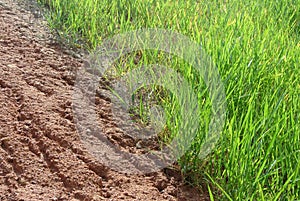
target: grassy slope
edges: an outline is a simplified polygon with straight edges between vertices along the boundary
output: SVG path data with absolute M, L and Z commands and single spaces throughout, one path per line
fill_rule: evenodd
M 185 1 L 155 0 L 146 1 L 140 0 L 134 1 L 116 0 L 112 1 L 104 0 L 74 0 L 70 1 L 58 0 L 41 0 L 52 8 L 50 23 L 63 34 L 75 43 L 80 39 L 88 43 L 88 48 L 93 49 L 102 42 L 104 38 L 120 33 L 145 27 L 172 29 L 188 36 L 202 45 L 206 52 L 211 55 L 221 74 L 226 89 L 228 109 L 228 114 L 223 134 L 217 149 L 208 157 L 204 160 L 199 161 L 195 155 L 200 146 L 196 143 L 191 151 L 181 160 L 182 170 L 197 183 L 209 183 L 215 197 L 236 200 L 294 200 L 300 197 L 300 126 L 299 122 L 300 110 L 300 70 L 299 66 L 300 50 L 300 1 L 274 0 L 253 0 L 246 2 L 236 0 L 228 1 L 213 1 L 207 2 L 189 0 Z

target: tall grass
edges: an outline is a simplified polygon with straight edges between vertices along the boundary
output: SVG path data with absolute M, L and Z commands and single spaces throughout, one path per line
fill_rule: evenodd
M 104 39 L 118 33 L 144 28 L 162 28 L 174 30 L 183 34 L 200 44 L 216 63 L 226 89 L 227 103 L 227 118 L 225 127 L 217 147 L 209 156 L 202 160 L 196 157 L 201 145 L 196 140 L 191 149 L 179 162 L 188 180 L 195 184 L 207 186 L 212 199 L 237 200 L 295 200 L 300 199 L 300 67 L 300 0 L 279 0 L 223 1 L 219 0 L 209 1 L 202 1 L 190 0 L 185 1 L 157 0 L 142 1 L 109 0 L 72 0 L 68 1 L 58 0 L 40 0 L 51 8 L 49 22 L 75 44 L 79 39 L 85 41 L 86 47 L 91 50 L 100 45 Z M 168 56 L 155 55 L 144 53 L 141 60 L 147 62 L 159 61 L 168 66 L 177 66 L 179 71 L 188 79 L 190 84 L 199 95 L 199 104 L 204 96 L 198 75 L 189 70 L 189 66 L 175 57 L 175 61 L 169 61 Z M 203 119 L 209 116 L 207 110 L 208 104 L 203 106 Z M 203 123 L 201 131 L 205 131 L 208 127 Z M 126 64 L 134 68 L 135 62 L 130 62 Z M 172 129 L 171 122 L 168 128 Z

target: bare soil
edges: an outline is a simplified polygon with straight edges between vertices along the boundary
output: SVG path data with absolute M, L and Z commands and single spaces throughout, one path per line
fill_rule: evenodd
M 159 172 L 143 175 L 128 175 L 114 171 L 97 161 L 86 149 L 83 145 L 76 130 L 72 110 L 72 96 L 76 70 L 83 65 L 82 55 L 71 50 L 59 43 L 47 28 L 47 23 L 42 19 L 40 11 L 33 2 L 25 1 L 0 0 L 0 200 L 74 200 L 183 200 L 209 200 L 195 188 L 184 184 L 179 170 L 173 169 L 165 169 Z M 98 102 L 104 107 L 109 107 L 108 100 L 104 98 Z M 124 143 L 128 141 L 119 138 L 114 138 Z

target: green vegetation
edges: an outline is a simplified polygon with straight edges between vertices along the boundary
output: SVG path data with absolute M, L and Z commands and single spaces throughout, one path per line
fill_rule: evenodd
M 202 45 L 203 49 L 210 55 L 218 68 L 224 84 L 227 100 L 227 117 L 225 126 L 217 147 L 209 156 L 201 160 L 197 157 L 201 144 L 201 133 L 207 130 L 206 121 L 202 121 L 198 136 L 191 148 L 179 162 L 183 172 L 189 182 L 197 185 L 206 186 L 212 199 L 221 200 L 296 200 L 300 198 L 300 63 L 300 0 L 278 0 L 224 1 L 218 0 L 204 1 L 188 0 L 184 1 L 158 0 L 145 1 L 141 0 L 132 1 L 120 0 L 68 0 L 40 0 L 50 7 L 49 22 L 63 36 L 74 44 L 86 44 L 85 48 L 92 50 L 101 44 L 103 40 L 116 34 L 143 28 L 163 28 L 173 30 L 183 34 Z M 171 60 L 165 53 L 152 51 L 142 51 L 122 59 L 119 63 L 131 69 L 142 64 L 159 63 L 177 69 L 189 82 L 198 96 L 201 109 L 200 119 L 205 120 L 209 117 L 209 102 L 202 101 L 207 95 L 203 88 L 203 83 L 197 74 L 192 71 L 189 65 L 174 56 Z M 176 118 L 177 112 L 173 108 L 172 98 L 162 97 L 163 103 L 169 116 L 175 116 L 175 120 L 167 119 L 167 127 L 171 133 L 177 131 L 171 127 L 181 117 Z M 134 61 L 139 56 L 139 62 Z

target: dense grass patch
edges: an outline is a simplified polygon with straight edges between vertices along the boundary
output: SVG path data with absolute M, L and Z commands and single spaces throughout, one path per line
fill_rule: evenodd
M 110 1 L 106 0 L 72 0 L 68 1 L 60 0 L 40 0 L 51 8 L 49 19 L 50 24 L 74 44 L 82 40 L 86 44 L 85 48 L 92 50 L 102 43 L 103 39 L 119 33 L 142 28 L 162 28 L 174 30 L 187 36 L 201 45 L 212 58 L 218 68 L 226 89 L 227 101 L 227 117 L 226 124 L 217 148 L 205 160 L 198 160 L 197 155 L 200 145 L 196 140 L 191 149 L 179 162 L 188 180 L 200 185 L 206 185 L 215 199 L 234 200 L 295 200 L 300 198 L 300 60 L 300 1 L 275 0 L 227 1 L 201 1 L 189 0 L 185 1 L 155 0 L 146 1 L 140 0 L 133 1 L 117 0 Z M 141 53 L 141 63 L 160 63 L 175 68 L 182 73 L 199 96 L 199 102 L 203 107 L 201 119 L 209 118 L 208 103 L 203 103 L 202 99 L 206 96 L 202 89 L 203 84 L 197 74 L 193 73 L 189 66 L 179 59 L 175 57 L 171 59 L 162 53 L 145 52 Z M 126 65 L 133 68 L 140 63 L 128 61 Z M 199 134 L 207 130 L 207 126 L 204 122 L 200 129 Z M 172 109 L 172 104 L 167 103 L 166 107 L 171 106 L 167 111 Z M 167 126 L 172 130 L 172 122 Z

